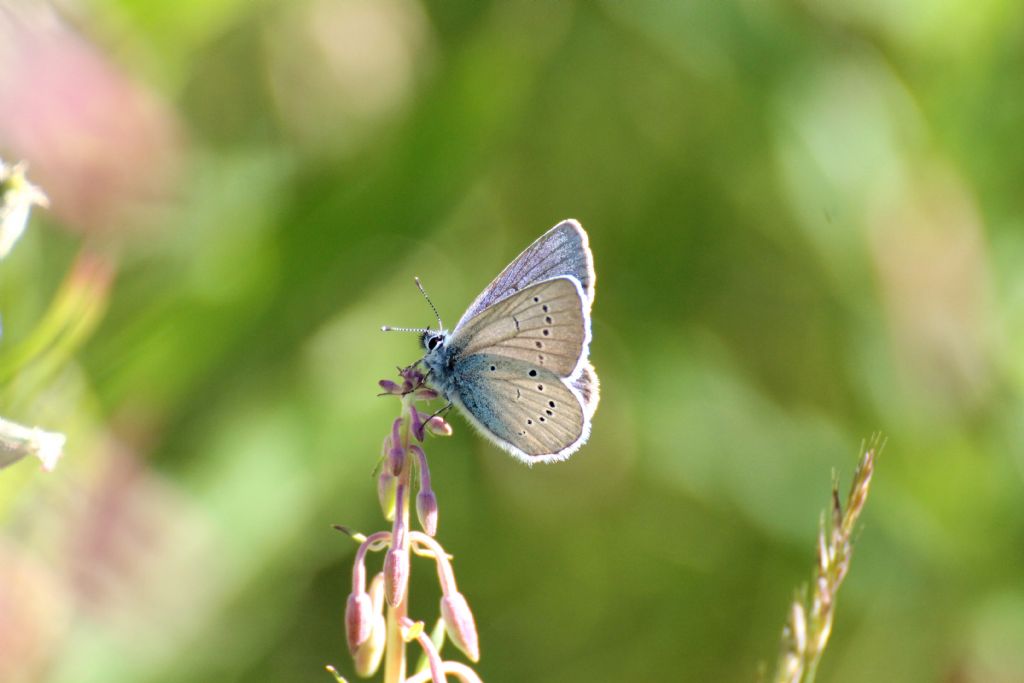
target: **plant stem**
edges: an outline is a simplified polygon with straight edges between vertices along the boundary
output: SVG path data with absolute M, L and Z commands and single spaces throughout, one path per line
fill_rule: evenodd
M 816 656 L 808 665 L 804 679 L 804 683 L 813 683 L 815 679 L 819 661 L 821 656 Z
M 402 620 L 408 617 L 408 598 L 409 592 L 407 588 L 400 603 L 396 606 L 387 608 L 387 639 L 385 649 L 385 660 L 384 683 L 401 683 L 405 682 L 407 665 L 406 656 L 406 644 L 401 631 Z M 395 492 L 401 491 L 403 499 L 396 502 L 395 510 L 401 510 L 403 527 L 409 530 L 411 496 L 410 475 L 412 458 L 407 456 Z M 400 436 L 403 448 L 407 453 L 410 440 L 410 427 L 409 410 L 415 410 L 412 393 L 402 397 L 402 424 L 400 430 Z M 403 542 L 408 545 L 409 534 L 405 532 Z
M 387 614 L 387 640 L 385 656 L 385 662 L 384 683 L 402 683 L 406 676 L 406 646 L 401 631 L 401 621 L 407 617 L 408 607 L 408 595 L 406 595 L 397 607 L 388 607 Z

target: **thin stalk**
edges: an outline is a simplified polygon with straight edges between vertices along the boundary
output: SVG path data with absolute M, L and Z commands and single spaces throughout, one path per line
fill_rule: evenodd
M 406 644 L 400 627 L 404 619 L 408 618 L 408 600 L 409 590 L 405 589 L 404 596 L 398 605 L 387 609 L 387 641 L 385 649 L 385 660 L 384 683 L 404 683 L 406 676 L 407 665 L 406 656 Z M 403 500 L 396 502 L 395 510 L 401 510 L 403 527 L 409 529 L 409 515 L 411 499 L 410 473 L 412 457 L 406 457 L 395 492 L 402 491 Z M 409 411 L 416 409 L 412 404 L 414 395 L 410 394 L 402 397 L 402 404 L 400 436 L 402 445 L 407 453 L 410 442 L 410 427 Z M 403 542 L 408 545 L 409 534 L 405 532 Z

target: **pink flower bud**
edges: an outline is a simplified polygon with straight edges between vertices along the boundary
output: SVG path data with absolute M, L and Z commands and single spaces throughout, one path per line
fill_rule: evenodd
M 424 438 L 424 415 L 414 408 L 411 408 L 410 411 L 412 432 L 416 439 L 422 442 Z
M 404 598 L 408 583 L 410 570 L 409 553 L 401 547 L 393 547 L 387 552 L 384 565 L 385 583 L 385 594 L 388 604 L 393 607 L 399 605 Z
M 376 673 L 380 666 L 385 649 L 386 641 L 386 622 L 383 615 L 377 614 L 373 616 L 371 635 L 356 651 L 354 657 L 355 670 L 358 676 L 365 678 L 372 676 Z
M 379 500 L 385 519 L 393 521 L 395 512 L 397 479 L 392 473 L 389 468 L 383 468 L 378 478 L 378 484 L 377 489 Z
M 451 436 L 453 432 L 451 425 L 443 418 L 437 415 L 435 415 L 428 420 L 426 424 L 426 429 L 431 433 L 438 436 Z
M 422 387 L 416 390 L 415 395 L 418 400 L 429 401 L 439 398 L 439 394 L 436 390 L 426 387 Z
M 475 662 L 479 661 L 479 652 L 478 637 L 473 616 L 468 604 L 463 595 L 457 591 L 453 591 L 441 597 L 440 610 L 449 638 L 471 661 Z
M 416 506 L 417 516 L 421 526 L 426 533 L 430 536 L 435 536 L 437 531 L 438 519 L 438 506 L 436 497 L 432 490 L 428 488 L 421 488 L 416 499 Z
M 368 590 L 372 601 L 375 613 L 383 614 L 384 604 L 384 585 L 385 581 L 383 572 L 378 572 L 374 577 L 371 582 Z
M 404 467 L 406 450 L 399 443 L 389 451 L 388 458 L 388 468 L 392 475 L 396 477 L 400 476 Z
M 359 646 L 370 638 L 374 615 L 372 601 L 368 592 L 352 593 L 348 596 L 345 613 L 346 634 L 349 651 L 354 654 Z
M 402 393 L 402 388 L 398 384 L 393 381 L 385 379 L 383 379 L 378 382 L 379 385 L 385 393 L 399 395 Z
M 391 448 L 388 452 L 388 466 L 395 477 L 399 476 L 404 466 L 405 450 L 402 445 L 401 432 L 402 418 L 397 418 L 393 423 L 390 439 Z

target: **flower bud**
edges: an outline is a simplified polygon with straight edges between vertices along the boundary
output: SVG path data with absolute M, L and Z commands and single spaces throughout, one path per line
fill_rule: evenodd
M 428 488 L 421 488 L 417 495 L 416 502 L 417 517 L 423 530 L 430 536 L 435 536 L 437 531 L 438 519 L 438 506 L 436 497 L 432 490 Z
M 355 670 L 358 676 L 365 678 L 372 676 L 376 673 L 380 666 L 385 649 L 386 641 L 386 622 L 383 615 L 377 613 L 373 618 L 371 633 L 370 637 L 356 651 L 354 657 Z
M 453 432 L 451 425 L 443 418 L 437 415 L 433 415 L 426 423 L 426 429 L 431 433 L 438 436 L 451 436 Z
M 410 411 L 412 432 L 416 439 L 422 442 L 424 438 L 424 415 L 420 413 L 417 409 L 411 407 Z
M 388 461 L 387 468 L 394 477 L 400 476 L 404 467 L 406 451 L 399 443 L 391 448 L 388 455 Z
M 383 572 L 378 572 L 371 581 L 368 591 L 370 595 L 375 613 L 379 614 L 383 614 L 384 604 L 384 586 L 385 580 Z
M 388 457 L 388 466 L 395 477 L 399 476 L 404 466 L 405 450 L 402 445 L 401 431 L 402 423 L 402 418 L 398 418 L 393 422 L 392 431 L 390 438 L 390 448 L 387 453 Z
M 384 565 L 385 585 L 385 594 L 388 604 L 393 607 L 399 605 L 404 598 L 408 583 L 410 570 L 410 564 L 408 552 L 400 547 L 393 547 L 387 552 Z
M 462 594 L 455 590 L 441 597 L 440 609 L 449 638 L 471 661 L 475 662 L 479 661 L 479 652 L 478 637 L 473 616 L 466 600 Z
M 404 380 L 412 385 L 412 387 L 419 387 L 423 382 L 425 378 L 423 374 L 414 365 L 406 368 L 400 371 L 400 374 Z
M 382 469 L 378 477 L 378 484 L 377 489 L 379 500 L 385 519 L 389 520 L 393 520 L 395 511 L 397 478 L 392 474 L 389 467 Z
M 426 387 L 421 387 L 415 391 L 415 395 L 417 399 L 425 401 L 436 400 L 440 395 L 436 390 Z
M 349 651 L 354 654 L 359 646 L 370 638 L 374 615 L 372 601 L 369 594 L 365 592 L 351 593 L 348 597 L 345 613 L 346 634 Z
M 395 382 L 387 379 L 383 379 L 378 382 L 384 393 L 398 395 L 402 394 L 402 388 Z

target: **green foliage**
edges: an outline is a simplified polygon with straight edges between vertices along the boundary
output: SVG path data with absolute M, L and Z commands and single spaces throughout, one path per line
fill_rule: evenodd
M 30 567 L 21 595 L 45 595 L 14 618 L 26 637 L 19 680 L 0 641 L 0 680 L 69 683 L 329 680 L 323 665 L 346 661 L 342 620 L 354 551 L 330 529 L 333 522 L 368 531 L 380 525 L 373 472 L 394 408 L 375 383 L 419 356 L 413 338 L 379 333 L 380 324 L 425 325 L 433 318 L 411 281 L 420 275 L 448 324 L 519 250 L 561 218 L 577 217 L 589 231 L 598 273 L 591 357 L 603 384 L 589 444 L 566 463 L 525 469 L 453 419 L 456 435 L 429 447 L 433 487 L 444 508 L 444 538 L 476 617 L 485 681 L 750 681 L 775 649 L 795 586 L 805 579 L 829 472 L 850 472 L 863 436 L 879 429 L 888 439 L 817 681 L 1022 681 L 1021 497 L 1024 282 L 1024 148 L 1019 143 L 1023 9 L 1017 2 L 835 2 L 325 0 L 167 3 L 109 0 L 79 7 L 46 44 L 84 45 L 106 70 L 105 81 L 73 59 L 45 61 L 68 78 L 62 91 L 40 76 L 24 108 L 0 106 L 0 157 L 24 160 L 51 201 L 0 267 L 0 369 L 33 340 L 82 252 L 118 274 L 108 289 L 91 285 L 66 353 L 35 373 L 0 385 L 3 417 L 67 433 L 65 456 L 55 473 L 33 476 L 27 460 L 0 471 L 0 567 Z M 411 613 L 434 613 L 439 597 L 427 580 L 412 589 Z M 89 109 L 61 98 L 89 79 Z

